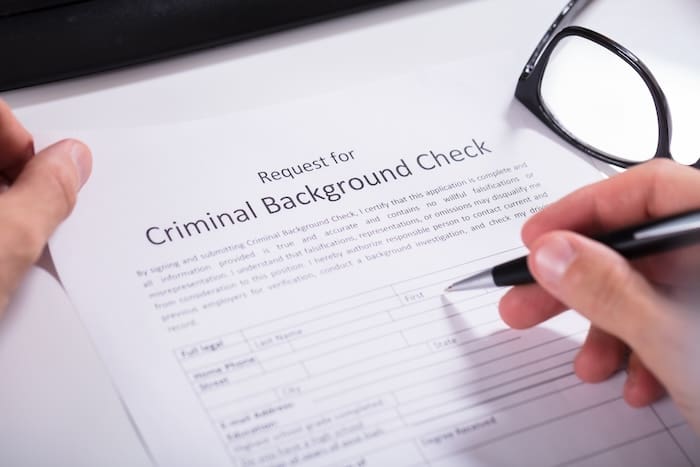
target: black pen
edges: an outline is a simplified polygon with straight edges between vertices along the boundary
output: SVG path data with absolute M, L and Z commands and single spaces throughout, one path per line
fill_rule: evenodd
M 660 219 L 641 225 L 609 233 L 594 239 L 608 246 L 629 259 L 655 254 L 700 242 L 700 209 Z M 447 292 L 479 289 L 500 286 L 512 286 L 533 283 L 534 279 L 527 266 L 527 256 L 523 256 L 461 280 L 448 287 Z

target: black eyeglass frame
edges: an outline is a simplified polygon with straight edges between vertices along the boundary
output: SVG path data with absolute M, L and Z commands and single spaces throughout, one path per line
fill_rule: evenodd
M 626 168 L 641 163 L 614 156 L 598 149 L 579 139 L 565 128 L 549 110 L 543 101 L 541 93 L 542 81 L 550 58 L 559 43 L 565 38 L 575 36 L 588 40 L 607 49 L 632 67 L 642 79 L 649 90 L 656 108 L 658 125 L 658 139 L 656 151 L 652 158 L 663 158 L 672 159 L 671 150 L 672 124 L 668 102 L 661 87 L 647 66 L 628 49 L 604 35 L 580 26 L 566 26 L 590 0 L 572 0 L 566 6 L 541 40 L 525 67 L 519 79 L 514 96 L 540 120 L 561 137 L 575 147 L 590 156 L 616 166 Z M 692 166 L 700 169 L 700 159 Z

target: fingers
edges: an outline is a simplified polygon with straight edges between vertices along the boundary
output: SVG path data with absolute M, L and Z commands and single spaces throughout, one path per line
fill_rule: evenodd
M 596 234 L 644 222 L 653 218 L 670 215 L 700 207 L 700 199 L 697 195 L 697 188 L 700 183 L 700 171 L 668 160 L 656 160 L 631 169 L 619 175 L 576 191 L 532 217 L 523 227 L 522 236 L 523 240 L 528 247 L 543 233 L 554 230 L 569 230 L 589 234 Z
M 585 341 L 575 360 L 575 370 L 578 377 L 587 382 L 593 383 L 600 382 L 606 379 L 621 368 L 624 362 L 627 351 L 627 347 L 620 339 L 592 325 Z
M 693 363 L 700 357 L 700 320 L 696 309 L 685 309 L 657 292 L 626 260 L 605 246 L 594 241 L 571 232 L 554 231 L 543 235 L 533 243 L 528 264 L 533 275 L 541 286 L 556 299 L 581 313 L 590 320 L 595 327 L 604 333 L 592 332 L 576 361 L 576 371 L 583 379 L 594 380 L 603 377 L 614 368 L 620 354 L 619 344 L 604 334 L 615 335 L 633 350 L 628 367 L 629 373 L 623 396 L 631 405 L 640 406 L 647 405 L 663 395 L 665 387 L 681 410 L 695 426 L 700 425 L 700 407 L 697 392 L 700 372 L 694 371 Z
M 27 268 L 36 261 L 49 237 L 59 223 L 70 213 L 75 203 L 78 191 L 91 172 L 91 158 L 89 150 L 82 143 L 67 140 L 56 144 L 39 153 L 28 162 L 12 186 L 0 195 L 0 217 L 2 217 L 2 229 L 0 229 L 0 301 L 6 300 Z M 4 308 L 0 302 L 0 310 Z
M 526 329 L 541 323 L 564 311 L 567 307 L 554 298 L 537 284 L 515 287 L 508 291 L 501 299 L 499 305 L 499 311 L 502 319 L 511 327 L 517 329 Z
M 654 375 L 642 362 L 637 353 L 632 353 L 630 357 L 627 369 L 628 373 L 623 392 L 624 397 L 628 404 L 634 407 L 644 407 L 660 399 L 665 394 L 665 390 Z
M 20 230 L 32 230 L 42 238 L 42 245 L 60 222 L 67 217 L 75 203 L 78 191 L 91 172 L 91 158 L 89 149 L 82 143 L 71 140 L 64 140 L 45 149 L 28 162 L 21 174 L 0 200 L 0 208 L 5 215 L 9 215 L 11 221 L 19 223 Z
M 621 368 L 625 360 L 628 347 L 620 340 L 592 325 L 586 340 L 575 361 L 575 372 L 582 380 L 592 383 L 604 381 Z M 633 352 L 630 356 L 627 363 L 627 377 L 623 391 L 624 398 L 632 407 L 644 407 L 658 400 L 665 395 L 665 389 L 654 375 L 642 362 L 637 353 Z
M 632 349 L 624 392 L 625 399 L 633 406 L 646 406 L 665 394 L 664 386 L 690 421 L 700 426 L 700 408 L 697 403 L 697 383 L 692 382 L 697 372 L 688 371 L 689 362 L 696 361 L 688 355 L 700 355 L 700 321 L 696 314 L 683 309 L 682 303 L 693 304 L 689 309 L 696 309 L 700 294 L 695 293 L 699 277 L 700 246 L 629 262 L 607 247 L 568 230 L 594 235 L 700 207 L 697 188 L 700 184 L 700 171 L 667 161 L 655 161 L 630 170 L 616 177 L 579 190 L 550 206 L 529 220 L 523 229 L 522 238 L 530 250 L 528 265 L 539 286 L 516 287 L 503 297 L 499 308 L 504 320 L 513 327 L 529 327 L 558 313 L 564 308 L 573 308 L 592 321 L 591 330 L 575 361 L 576 374 L 587 382 L 601 381 L 619 369 L 624 360 L 627 346 Z M 679 290 L 686 294 L 679 300 Z
M 33 140 L 30 134 L 25 130 L 12 113 L 9 107 L 0 99 L 0 175 L 7 181 L 15 177 L 23 165 L 34 153 Z
M 700 291 L 696 291 L 700 278 L 700 247 L 695 246 L 680 250 L 638 259 L 632 263 L 635 269 L 639 271 L 656 289 L 665 290 L 666 295 L 680 302 L 689 303 L 700 303 Z M 539 324 L 555 316 L 568 308 L 558 300 L 551 296 L 547 291 L 537 284 L 512 287 L 500 300 L 499 309 L 502 319 L 511 327 L 517 329 L 526 329 Z
M 552 296 L 586 316 L 595 326 L 608 333 L 619 337 L 635 350 L 642 349 L 646 352 L 655 347 L 660 348 L 664 343 L 659 341 L 665 334 L 659 330 L 668 324 L 669 314 L 663 312 L 666 305 L 647 282 L 621 256 L 604 246 L 591 240 L 570 232 L 554 232 L 544 235 L 533 244 L 529 258 L 529 267 L 536 279 Z

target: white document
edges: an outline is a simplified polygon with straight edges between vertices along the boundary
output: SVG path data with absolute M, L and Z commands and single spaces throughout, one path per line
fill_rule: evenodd
M 0 466 L 109 467 L 147 467 L 151 464 L 129 420 L 106 372 L 61 285 L 45 270 L 33 267 L 27 274 L 21 286 L 4 312 L 0 321 L 0 372 L 3 382 L 0 386 L 0 411 L 2 418 L 0 425 Z
M 95 153 L 95 171 L 74 213 L 50 244 L 61 278 L 93 337 L 154 458 L 163 466 L 280 466 L 649 465 L 691 465 L 690 455 L 673 432 L 683 421 L 665 422 L 654 409 L 632 410 L 621 400 L 622 374 L 598 386 L 580 383 L 571 364 L 588 324 L 572 312 L 528 332 L 509 330 L 497 314 L 498 290 L 443 295 L 444 287 L 463 276 L 524 253 L 518 234 L 526 217 L 573 189 L 597 179 L 600 175 L 559 141 L 524 126 L 533 119 L 511 98 L 515 69 L 507 56 L 472 59 L 364 88 L 223 118 L 179 125 L 79 134 Z

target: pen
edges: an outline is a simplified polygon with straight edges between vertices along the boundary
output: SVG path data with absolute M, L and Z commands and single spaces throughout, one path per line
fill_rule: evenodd
M 659 253 L 700 242 L 700 209 L 660 219 L 640 225 L 609 233 L 594 239 L 610 247 L 628 259 Z M 499 265 L 459 281 L 448 287 L 445 292 L 450 292 L 488 288 L 498 286 L 511 286 L 532 283 L 534 279 L 527 266 L 527 255 Z

